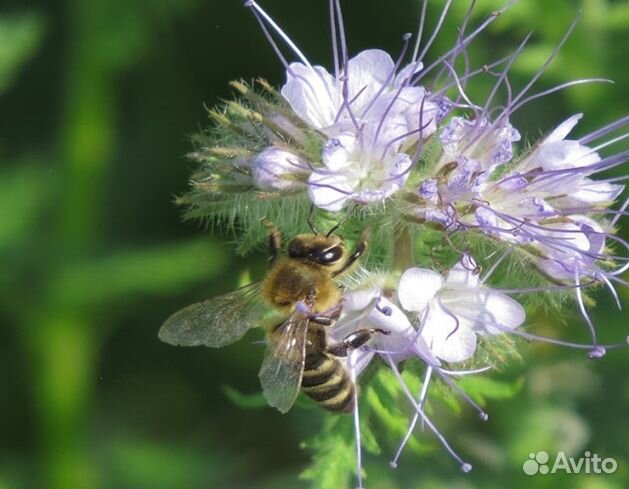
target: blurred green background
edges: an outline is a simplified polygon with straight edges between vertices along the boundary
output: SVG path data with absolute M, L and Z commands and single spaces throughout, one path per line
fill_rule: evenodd
M 317 432 L 325 413 L 297 408 L 283 417 L 270 408 L 244 411 L 225 396 L 224 385 L 245 393 L 258 393 L 257 372 L 263 349 L 248 339 L 224 350 L 176 349 L 158 341 L 156 333 L 163 319 L 183 305 L 235 288 L 243 275 L 262 271 L 263 253 L 243 259 L 234 255 L 231 234 L 209 234 L 197 222 L 182 222 L 172 198 L 185 191 L 192 164 L 183 157 L 191 148 L 188 137 L 206 123 L 205 108 L 231 96 L 229 80 L 262 76 L 278 86 L 284 80 L 281 67 L 248 11 L 237 0 L 2 0 L 0 14 L 0 489 L 192 489 L 196 488 L 273 489 L 308 487 L 298 476 L 310 459 L 299 443 Z M 626 489 L 629 479 L 627 460 L 629 437 L 629 353 L 615 350 L 600 362 L 587 362 L 581 353 L 532 344 L 498 376 L 524 383 L 513 398 L 489 402 L 490 421 L 482 425 L 468 408 L 458 417 L 444 409 L 435 417 L 452 442 L 476 468 L 465 476 L 436 444 L 421 457 L 408 452 L 395 472 L 388 468 L 388 455 L 367 458 L 368 489 L 517 488 Z M 629 112 L 629 2 L 606 0 L 522 0 L 472 46 L 472 62 L 481 65 L 512 51 L 529 30 L 536 29 L 529 48 L 513 69 L 512 83 L 522 87 L 556 44 L 579 8 L 583 17 L 561 54 L 537 86 L 540 90 L 574 78 L 600 76 L 614 79 L 617 84 L 577 87 L 529 105 L 515 117 L 515 125 L 534 138 L 575 112 L 586 112 L 580 135 Z M 415 31 L 419 0 L 345 0 L 345 15 L 351 51 L 377 46 L 398 53 L 403 32 Z M 265 0 L 264 4 L 312 59 L 330 66 L 325 0 Z M 520 467 L 530 452 L 562 450 L 578 457 L 586 450 L 617 459 L 620 467 L 615 475 L 524 476 Z M 627 335 L 627 316 L 613 308 L 608 294 L 601 294 L 594 315 L 604 341 L 613 342 Z M 531 318 L 537 332 L 588 340 L 577 314 L 562 325 L 542 317 Z M 454 0 L 453 12 L 430 54 L 441 53 L 451 45 L 468 2 Z M 503 3 L 496 0 L 479 0 L 476 21 Z M 434 25 L 441 2 L 432 0 L 428 25 Z M 481 82 L 471 92 L 481 94 L 488 88 Z

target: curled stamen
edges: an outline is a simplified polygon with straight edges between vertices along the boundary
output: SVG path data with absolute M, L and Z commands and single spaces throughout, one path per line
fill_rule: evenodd
M 511 102 L 508 107 L 501 116 L 497 118 L 495 124 L 498 125 L 503 119 L 508 119 L 511 112 L 514 112 L 510 108 L 519 102 L 542 75 L 557 55 L 572 33 L 578 22 L 580 17 L 581 16 L 577 15 L 562 38 L 542 65 L 538 71 L 516 97 Z

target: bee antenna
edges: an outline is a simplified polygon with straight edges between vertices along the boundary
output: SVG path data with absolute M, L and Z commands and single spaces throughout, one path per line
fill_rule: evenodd
M 313 203 L 312 205 L 311 203 L 307 219 L 308 226 L 309 226 L 314 235 L 320 234 L 319 233 L 314 226 L 313 221 L 312 223 L 312 218 L 314 211 L 315 207 Z
M 358 205 L 354 205 L 348 212 L 344 218 L 340 220 L 337 224 L 330 229 L 326 235 L 326 237 L 329 237 L 350 218 L 357 206 Z

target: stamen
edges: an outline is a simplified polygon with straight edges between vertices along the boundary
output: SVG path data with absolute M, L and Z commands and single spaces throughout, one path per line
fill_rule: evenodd
M 354 391 L 354 402 L 353 417 L 355 434 L 356 452 L 356 472 L 358 485 L 356 489 L 364 489 L 362 477 L 362 455 L 361 436 L 359 412 L 358 390 L 355 386 Z M 356 386 L 356 366 L 354 360 L 354 356 L 350 355 L 349 363 L 350 365 L 350 375 L 353 385 Z
M 484 74 L 488 73 L 492 74 L 491 69 L 501 65 L 509 60 L 514 55 L 510 55 L 499 59 L 489 64 L 483 65 L 482 67 L 475 70 L 460 77 L 459 78 L 462 82 L 466 82 L 470 79 L 481 74 Z M 442 95 L 448 90 L 457 84 L 453 81 L 446 84 L 441 88 L 439 90 L 433 91 L 433 97 L 437 98 Z
M 413 54 L 410 62 L 415 62 L 417 59 L 420 45 L 423 33 L 424 23 L 425 25 L 426 12 L 428 0 L 422 0 L 422 6 L 420 15 L 419 24 L 416 41 L 414 48 Z
M 610 229 L 614 228 L 616 224 L 622 215 L 624 214 L 626 210 L 629 206 L 629 199 L 628 197 L 620 208 L 617 215 L 613 218 L 608 227 L 608 229 Z
M 389 85 L 394 78 L 396 73 L 398 72 L 399 68 L 408 48 L 411 35 L 410 33 L 406 33 L 403 37 L 403 47 L 401 53 L 398 58 L 393 68 L 387 76 L 381 87 L 369 103 L 363 112 L 361 116 L 363 119 L 369 111 L 377 101 L 385 89 L 389 88 Z M 412 72 L 409 76 L 410 79 L 412 76 Z M 404 83 L 401 85 L 404 86 Z
M 335 74 L 335 78 L 339 79 L 340 72 L 340 68 L 338 46 L 337 39 L 336 20 L 335 11 L 334 0 L 329 0 L 329 10 L 330 24 L 332 40 L 332 47 L 334 64 Z
M 421 53 L 418 58 L 413 57 L 412 61 L 422 61 L 425 55 L 432 45 L 441 28 L 449 10 L 453 0 L 448 0 L 445 5 L 435 28 L 431 36 L 427 42 Z
M 488 421 L 489 417 L 488 413 L 481 408 L 468 394 L 451 379 L 439 369 L 437 371 L 440 376 L 445 383 L 461 395 L 464 400 L 478 412 L 481 421 Z
M 580 18 L 580 15 L 577 15 L 560 41 L 543 64 L 538 71 L 521 91 L 520 94 L 513 99 L 512 104 L 517 104 L 526 94 L 542 75 L 557 55 L 572 33 Z M 508 107 L 497 120 L 496 123 L 503 118 L 508 118 L 513 111 Z
M 629 116 L 625 116 L 601 128 L 578 140 L 579 143 L 585 145 L 592 141 L 597 139 L 610 133 L 616 130 L 621 127 L 629 125 Z
M 260 26 L 264 36 L 267 40 L 278 57 L 280 61 L 288 73 L 294 76 L 294 74 L 290 67 L 289 63 L 284 56 L 262 20 L 258 14 L 256 10 L 252 10 L 254 17 Z M 249 2 L 246 2 L 244 6 L 249 7 Z
M 608 83 L 612 84 L 616 83 L 612 80 L 601 78 L 592 78 L 588 79 L 579 79 L 564 83 L 525 98 L 509 110 L 512 114 L 528 103 L 532 101 L 554 93 L 570 87 L 572 86 L 590 83 Z
M 249 7 L 254 9 L 254 13 L 258 12 L 257 13 L 262 16 L 284 41 L 293 51 L 304 64 L 310 68 L 312 67 L 308 60 L 295 44 L 288 36 L 275 22 L 254 0 L 247 0 L 244 4 L 245 7 Z
M 507 257 L 514 250 L 510 245 L 492 265 L 491 267 L 481 279 L 480 283 L 485 284 L 487 280 L 488 280 L 498 267 Z
M 439 295 L 437 298 L 439 305 L 442 309 L 448 315 L 455 321 L 455 325 L 454 329 L 450 332 L 446 338 L 446 341 L 452 337 L 460 328 L 460 322 L 457 316 L 453 313 L 447 309 L 443 303 L 442 299 Z
M 397 468 L 399 459 L 413 432 L 419 417 L 419 415 L 415 412 L 403 439 L 399 447 L 398 448 L 394 457 L 390 464 L 391 468 Z M 418 399 L 420 408 L 423 409 L 433 369 L 428 365 L 425 375 L 421 390 Z M 422 419 L 422 431 L 424 427 L 424 422 Z
M 471 19 L 476 4 L 476 0 L 471 0 L 470 4 L 462 21 L 461 25 L 458 29 L 458 34 L 454 45 L 459 45 L 464 37 L 468 24 Z M 462 50 L 454 52 L 449 62 L 453 66 L 455 65 L 457 57 L 461 54 L 464 60 L 464 64 L 463 75 L 466 75 L 469 71 L 469 55 L 466 49 L 462 49 Z M 447 71 L 445 65 L 438 73 L 431 85 L 432 88 L 437 85 L 443 75 Z M 461 85 L 465 88 L 465 82 Z
M 343 65 L 346 71 L 347 69 L 348 57 L 348 53 L 344 23 L 342 12 L 340 4 L 340 0 L 333 0 L 335 4 L 337 22 L 338 22 L 340 41 L 341 52 Z
M 438 58 L 426 68 L 413 80 L 413 83 L 417 83 L 436 67 L 441 65 L 444 60 L 450 57 L 453 53 L 458 52 L 466 48 L 469 44 L 478 34 L 484 30 L 517 1 L 518 0 L 510 0 L 507 4 L 487 17 L 484 22 L 465 38 L 461 41 L 460 45 L 457 45 Z
M 605 349 L 598 346 L 597 341 L 596 330 L 590 317 L 585 307 L 580 287 L 575 288 L 576 294 L 577 302 L 582 315 L 585 320 L 588 327 L 592 338 L 593 348 L 588 355 L 591 358 L 601 358 L 605 353 Z M 577 285 L 579 285 L 580 277 L 578 260 L 575 264 L 575 281 Z
M 474 112 L 478 120 L 478 110 L 483 109 L 479 106 L 478 106 L 471 101 L 465 92 L 456 72 L 452 66 L 449 62 L 444 60 L 444 64 L 450 71 L 457 88 L 460 95 L 468 105 Z
M 520 44 L 513 54 L 509 56 L 507 65 L 506 66 L 501 73 L 493 88 L 488 97 L 486 103 L 484 107 L 485 112 L 488 110 L 502 82 L 506 79 L 509 72 L 513 64 L 519 56 L 523 51 L 525 47 L 533 33 L 531 30 L 525 37 Z
M 597 152 L 616 143 L 629 138 L 629 133 L 625 133 L 610 140 L 600 144 L 591 149 L 594 151 Z
M 590 352 L 605 351 L 611 349 L 626 348 L 628 344 L 624 343 L 599 345 L 577 343 L 561 340 L 554 338 L 535 334 L 516 329 L 511 329 L 495 322 L 491 327 L 499 330 L 504 333 L 521 337 L 527 340 L 541 342 L 576 349 L 589 350 Z
M 415 400 L 410 392 L 395 363 L 389 355 L 386 355 L 386 359 L 407 398 L 411 403 L 414 408 L 444 447 L 446 450 L 460 465 L 461 470 L 466 473 L 472 470 L 472 466 L 464 461 L 451 447 L 444 436 L 426 415 Z

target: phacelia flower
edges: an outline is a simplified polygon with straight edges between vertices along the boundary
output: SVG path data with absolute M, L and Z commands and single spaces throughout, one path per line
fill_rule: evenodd
M 483 286 L 478 275 L 477 266 L 472 257 L 467 255 L 450 270 L 445 278 L 437 272 L 428 269 L 412 268 L 405 271 L 400 280 L 398 287 L 398 296 L 401 306 L 406 310 L 417 314 L 422 336 L 436 357 L 448 362 L 458 362 L 470 359 L 474 355 L 477 345 L 477 335 L 496 335 L 516 328 L 524 322 L 526 316 L 523 307 L 511 297 Z

